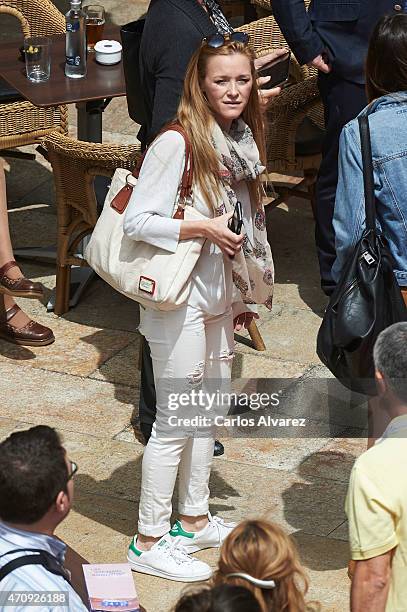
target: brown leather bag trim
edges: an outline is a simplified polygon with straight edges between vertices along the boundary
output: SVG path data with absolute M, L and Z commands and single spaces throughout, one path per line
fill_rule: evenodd
M 120 214 L 122 214 L 126 209 L 131 196 L 133 191 L 133 187 L 129 185 L 125 185 L 116 195 L 113 199 L 110 206 Z
M 172 124 L 161 131 L 159 135 L 170 130 L 178 132 L 183 136 L 185 143 L 185 163 L 180 185 L 180 199 L 182 203 L 188 198 L 192 196 L 193 170 L 193 163 L 192 148 L 187 135 L 183 128 L 177 124 Z M 116 195 L 112 200 L 110 206 L 120 214 L 123 214 L 126 209 L 133 191 L 133 186 L 127 183 Z M 146 149 L 142 155 L 136 167 L 131 174 L 134 178 L 138 179 L 143 162 L 148 149 Z M 184 208 L 180 204 L 172 218 L 180 219 L 184 219 Z

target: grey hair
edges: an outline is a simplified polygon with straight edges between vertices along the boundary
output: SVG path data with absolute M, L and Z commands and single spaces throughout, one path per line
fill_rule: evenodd
M 407 322 L 401 322 L 392 325 L 381 332 L 376 341 L 373 354 L 376 369 L 380 371 L 386 379 L 391 389 L 401 401 L 407 403 Z

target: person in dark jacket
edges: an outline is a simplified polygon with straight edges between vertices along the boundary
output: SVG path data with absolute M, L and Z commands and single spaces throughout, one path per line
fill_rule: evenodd
M 151 142 L 165 124 L 171 121 L 176 115 L 187 67 L 192 56 L 203 40 L 217 34 L 229 35 L 234 31 L 215 0 L 151 0 L 147 14 L 141 42 L 139 67 L 147 122 L 141 127 L 138 137 L 142 144 L 143 149 Z M 143 337 L 139 412 L 137 424 L 146 442 L 150 436 L 156 413 L 156 400 L 150 350 L 147 342 Z M 284 49 L 279 49 L 256 60 L 257 69 L 273 59 L 285 53 Z M 261 91 L 263 108 L 270 99 L 280 93 L 280 87 Z M 216 440 L 215 447 L 215 455 L 223 454 L 223 446 Z M 268 81 L 269 76 L 259 80 L 262 85 Z
M 307 14 L 303 0 L 273 0 L 272 4 L 275 17 L 287 41 L 300 63 L 312 65 L 319 70 L 318 83 L 325 111 L 326 135 L 323 150 L 323 156 L 317 184 L 317 201 L 316 242 L 319 260 L 321 277 L 321 286 L 327 295 L 331 294 L 335 285 L 331 272 L 336 255 L 332 222 L 338 176 L 339 137 L 344 125 L 356 117 L 366 105 L 364 66 L 370 35 L 378 20 L 385 14 L 407 11 L 407 0 L 329 0 L 313 0 Z

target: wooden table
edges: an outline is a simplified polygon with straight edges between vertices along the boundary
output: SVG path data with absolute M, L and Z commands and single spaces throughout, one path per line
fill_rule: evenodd
M 102 142 L 102 114 L 108 103 L 112 98 L 126 95 L 126 90 L 122 62 L 112 66 L 101 65 L 96 62 L 93 53 L 88 54 L 87 75 L 83 78 L 77 79 L 67 78 L 64 73 L 65 63 L 65 34 L 50 37 L 51 41 L 51 70 L 50 79 L 43 83 L 33 83 L 27 79 L 24 62 L 19 59 L 18 43 L 11 42 L 0 45 L 0 75 L 25 98 L 37 107 L 45 107 L 76 103 L 78 114 L 78 139 L 94 142 Z M 108 26 L 103 34 L 105 38 L 120 41 L 120 26 Z

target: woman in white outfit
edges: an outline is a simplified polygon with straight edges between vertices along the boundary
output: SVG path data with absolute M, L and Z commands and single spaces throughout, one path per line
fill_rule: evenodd
M 256 315 L 250 305 L 261 303 L 271 308 L 273 279 L 274 275 L 270 248 L 267 242 L 260 176 L 264 168 L 260 161 L 259 151 L 264 152 L 264 136 L 257 91 L 253 52 L 245 43 L 217 35 L 202 45 L 192 58 L 187 73 L 177 118 L 191 145 L 194 165 L 193 206 L 206 217 L 199 222 L 172 218 L 185 162 L 185 140 L 179 132 L 167 130 L 159 135 L 148 150 L 124 220 L 125 233 L 132 239 L 149 243 L 173 253 L 181 240 L 204 238 L 205 242 L 191 278 L 189 298 L 185 304 L 175 310 L 165 312 L 141 309 L 141 329 L 151 348 L 157 397 L 157 419 L 143 457 L 138 533 L 133 539 L 129 549 L 128 558 L 134 570 L 180 581 L 206 580 L 211 574 L 211 567 L 188 554 L 204 548 L 219 546 L 234 526 L 209 514 L 209 479 L 213 452 L 214 428 L 210 426 L 184 432 L 165 433 L 161 427 L 174 413 L 169 406 L 169 393 L 178 390 L 202 387 L 225 391 L 229 388 L 234 346 L 233 331 L 249 324 Z M 243 228 L 240 236 L 228 228 L 237 200 L 242 204 Z M 177 473 L 179 480 L 178 508 L 179 518 L 171 529 L 172 498 Z

